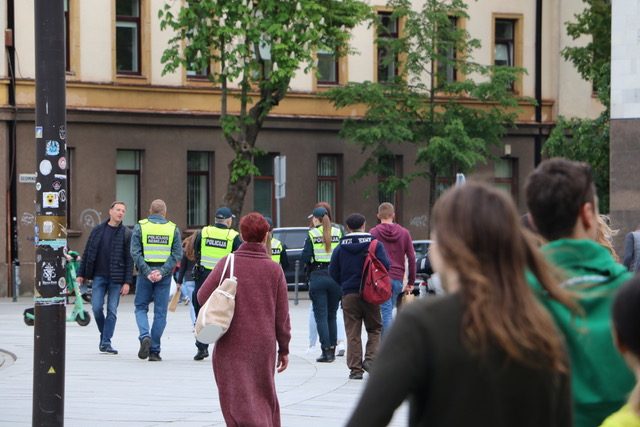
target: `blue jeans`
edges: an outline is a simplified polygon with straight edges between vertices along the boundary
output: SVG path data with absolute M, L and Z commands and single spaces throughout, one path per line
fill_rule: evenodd
M 191 299 L 193 293 L 195 288 L 195 281 L 184 281 L 181 287 L 181 290 L 184 297 Z M 189 302 L 189 307 L 191 322 L 192 326 L 195 325 L 196 318 L 195 311 L 193 304 Z
M 134 302 L 135 306 L 135 315 L 136 321 L 139 331 L 139 340 L 150 336 L 151 340 L 150 353 L 160 353 L 161 345 L 161 338 L 166 325 L 166 319 L 168 307 L 170 290 L 171 276 L 163 277 L 159 282 L 153 283 L 141 274 L 138 274 L 137 278 L 135 296 Z M 149 304 L 153 301 L 154 307 L 154 315 L 151 330 L 149 328 L 148 312 Z
M 342 296 L 342 289 L 326 272 L 317 272 L 311 273 L 310 278 L 309 292 L 320 341 L 322 348 L 328 348 L 337 345 L 337 331 L 336 314 L 340 300 Z
M 120 297 L 121 285 L 113 282 L 109 278 L 102 276 L 93 277 L 91 301 L 94 318 L 100 333 L 100 346 L 104 346 L 111 345 L 111 339 L 114 333 L 117 317 L 117 308 L 119 304 Z M 107 314 L 105 319 L 104 311 L 105 293 L 107 296 Z
M 309 310 L 308 322 L 309 328 L 309 347 L 315 346 L 318 338 L 317 326 L 316 323 L 312 305 L 310 305 Z M 346 340 L 346 336 L 344 320 L 342 309 L 339 306 L 336 314 L 337 336 L 337 340 L 338 342 Z
M 393 318 L 393 309 L 397 301 L 398 296 L 402 292 L 403 284 L 402 280 L 392 279 L 392 296 L 380 306 L 381 313 L 383 326 L 382 331 L 382 335 L 386 334 L 391 326 Z

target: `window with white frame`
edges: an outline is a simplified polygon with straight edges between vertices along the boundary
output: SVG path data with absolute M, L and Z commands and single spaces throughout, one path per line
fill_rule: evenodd
M 140 74 L 141 70 L 140 66 L 141 26 L 141 22 L 140 18 L 141 14 L 140 0 L 116 0 L 116 71 L 120 74 Z
M 210 189 L 209 185 L 210 179 L 211 152 L 189 151 L 187 154 L 187 226 L 190 228 L 197 228 L 205 226 L 209 223 L 209 199 Z
M 131 226 L 135 225 L 139 218 L 140 192 L 140 177 L 141 151 L 135 150 L 117 150 L 116 173 L 116 200 L 125 202 L 127 209 L 123 222 L 124 225 Z

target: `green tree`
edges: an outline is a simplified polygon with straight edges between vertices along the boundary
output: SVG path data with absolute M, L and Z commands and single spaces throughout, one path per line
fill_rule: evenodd
M 360 146 L 367 155 L 363 164 L 353 178 L 357 179 L 367 175 L 378 176 L 380 191 L 388 192 L 405 188 L 413 180 L 419 177 L 428 178 L 430 185 L 429 210 L 435 201 L 437 176 L 451 177 L 457 172 L 467 172 L 489 157 L 490 146 L 501 143 L 506 129 L 515 123 L 518 101 L 512 89 L 515 81 L 524 70 L 518 68 L 478 64 L 473 59 L 473 52 L 481 46 L 479 40 L 472 38 L 464 28 L 456 23 L 469 17 L 466 12 L 467 6 L 463 0 L 426 0 L 421 8 L 416 11 L 409 0 L 392 0 L 387 4 L 394 10 L 391 19 L 398 19 L 403 25 L 398 38 L 385 37 L 385 25 L 378 21 L 378 46 L 391 54 L 381 55 L 382 66 L 394 61 L 400 61 L 399 73 L 393 81 L 354 83 L 331 91 L 327 94 L 337 108 L 363 103 L 367 109 L 363 118 L 346 120 L 341 131 L 342 137 Z M 417 151 L 417 172 L 398 178 L 389 167 L 393 144 L 415 144 Z M 454 73 L 459 77 L 452 79 Z
M 588 163 L 592 166 L 599 197 L 599 207 L 601 212 L 605 213 L 609 212 L 609 137 L 610 115 L 610 71 L 611 49 L 611 0 L 583 0 L 586 6 L 582 12 L 575 15 L 575 22 L 567 22 L 567 32 L 573 39 L 586 38 L 589 42 L 582 46 L 565 47 L 562 52 L 564 59 L 573 63 L 582 78 L 592 83 L 593 88 L 605 109 L 596 119 L 570 118 L 560 117 L 543 148 L 543 153 L 548 156 L 559 156 Z
M 163 54 L 164 73 L 174 72 L 182 67 L 192 70 L 209 69 L 208 79 L 220 89 L 220 122 L 224 138 L 235 154 L 229 166 L 229 180 L 224 201 L 236 215 L 241 214 L 247 189 L 257 171 L 253 158 L 261 153 L 256 144 L 258 135 L 267 116 L 286 96 L 291 79 L 300 68 L 308 71 L 313 68 L 315 50 L 322 48 L 331 48 L 340 56 L 348 52 L 349 30 L 363 21 L 370 13 L 370 9 L 365 3 L 355 0 L 303 0 L 291 1 L 269 0 L 187 0 L 178 7 L 168 3 L 158 12 L 162 30 L 169 29 L 175 32 Z M 231 99 L 239 100 L 239 109 L 235 111 L 230 108 Z

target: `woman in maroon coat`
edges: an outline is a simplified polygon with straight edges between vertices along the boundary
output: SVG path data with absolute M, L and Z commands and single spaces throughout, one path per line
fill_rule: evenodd
M 287 287 L 282 268 L 267 255 L 265 243 L 269 226 L 263 216 L 257 213 L 250 213 L 240 220 L 240 232 L 244 243 L 234 253 L 234 274 L 238 282 L 234 316 L 228 331 L 216 343 L 213 352 L 213 369 L 223 415 L 228 426 L 280 426 L 280 413 L 274 378 L 276 366 L 279 373 L 284 371 L 288 364 L 289 342 L 291 337 Z M 216 265 L 197 294 L 198 301 L 203 305 L 220 282 L 225 259 L 221 259 Z

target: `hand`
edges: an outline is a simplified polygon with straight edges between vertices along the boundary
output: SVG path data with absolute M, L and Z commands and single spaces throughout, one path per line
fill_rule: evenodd
M 130 289 L 130 285 L 126 283 L 122 285 L 121 289 L 120 294 L 123 295 L 123 296 L 128 294 Z
M 411 293 L 413 291 L 413 287 L 415 287 L 411 284 L 407 284 L 403 286 L 403 292 L 406 292 Z
M 84 277 L 80 276 L 77 276 L 76 279 L 76 283 L 80 284 L 81 285 L 82 285 L 84 281 Z
M 280 373 L 287 369 L 288 365 L 288 355 L 284 355 L 278 354 L 277 367 L 277 372 Z

